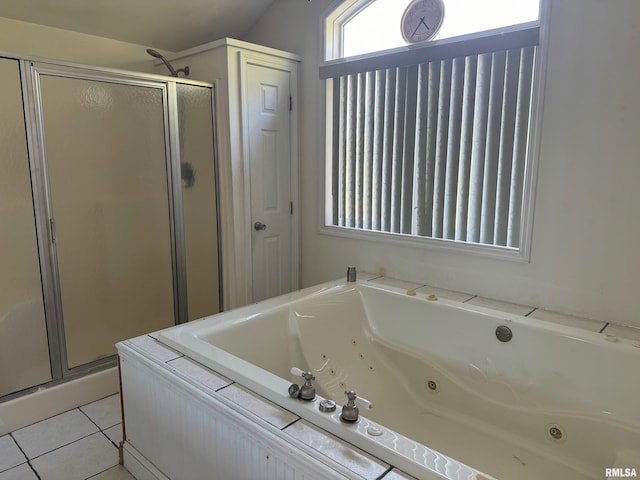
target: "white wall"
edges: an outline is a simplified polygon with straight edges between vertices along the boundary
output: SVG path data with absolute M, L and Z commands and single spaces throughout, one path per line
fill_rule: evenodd
M 319 179 L 323 164 L 323 84 L 318 79 L 318 67 L 321 57 L 320 16 L 330 4 L 330 0 L 277 0 L 244 40 L 298 53 L 302 56 L 301 155 L 302 230 L 302 278 L 305 286 L 345 275 L 347 264 L 355 264 L 360 269 L 500 299 L 623 324 L 640 326 L 640 295 L 634 291 L 640 271 L 640 255 L 636 250 L 640 236 L 640 98 L 640 30 L 637 26 L 640 10 L 639 0 L 551 0 L 549 50 L 531 263 L 520 263 L 441 253 L 422 248 L 404 247 L 332 237 L 318 233 Z
M 153 73 L 153 58 L 146 54 L 146 47 L 138 45 L 70 31 L 24 22 L 0 17 L 0 52 L 48 58 L 77 63 Z

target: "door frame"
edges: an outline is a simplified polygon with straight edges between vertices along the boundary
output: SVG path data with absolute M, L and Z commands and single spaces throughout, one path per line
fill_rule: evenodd
M 291 217 L 291 280 L 292 290 L 300 289 L 300 210 L 299 177 L 299 130 L 298 126 L 299 118 L 299 98 L 298 61 L 285 58 L 244 51 L 239 51 L 240 77 L 241 140 L 242 176 L 242 183 L 243 191 L 233 192 L 234 202 L 242 206 L 243 219 L 235 225 L 238 230 L 236 240 L 237 246 L 234 253 L 237 270 L 243 271 L 246 282 L 246 298 L 249 303 L 253 302 L 253 284 L 251 207 L 250 164 L 248 153 L 249 149 L 248 93 L 247 70 L 248 65 L 277 69 L 290 73 L 290 93 L 291 99 L 290 122 L 290 141 L 291 169 L 290 173 L 291 201 L 293 205 L 293 211 Z

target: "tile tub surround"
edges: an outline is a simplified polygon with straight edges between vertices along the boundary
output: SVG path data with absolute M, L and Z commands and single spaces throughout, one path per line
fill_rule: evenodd
M 136 480 L 119 464 L 117 445 L 122 437 L 119 393 L 115 394 L 20 429 L 0 437 L 0 480 L 83 480 L 91 478 L 97 480 Z

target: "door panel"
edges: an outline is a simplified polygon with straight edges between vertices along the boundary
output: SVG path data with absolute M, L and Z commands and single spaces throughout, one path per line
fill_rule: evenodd
M 216 190 L 213 133 L 212 88 L 189 85 L 177 85 L 177 96 L 182 175 L 182 199 L 186 255 L 188 321 L 220 312 L 218 261 L 218 244 Z
M 291 167 L 290 134 L 290 72 L 258 65 L 247 64 L 247 83 L 250 175 L 251 179 L 252 248 L 253 302 L 291 291 L 292 286 L 291 269 Z M 256 221 L 267 226 L 263 229 L 255 229 Z
M 0 128 L 0 227 L 0 308 L 0 396 L 47 382 L 51 379 L 51 374 L 39 263 L 29 166 L 18 61 L 0 58 Z
M 116 342 L 174 324 L 172 255 L 164 128 L 163 89 L 82 79 L 41 75 L 40 80 L 52 216 L 55 224 L 55 244 L 68 369 L 114 354 Z

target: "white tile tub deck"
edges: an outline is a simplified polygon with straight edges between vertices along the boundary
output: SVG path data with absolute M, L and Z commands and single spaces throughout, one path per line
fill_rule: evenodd
M 162 364 L 179 376 L 205 391 L 210 391 L 232 402 L 247 412 L 247 414 L 268 423 L 315 450 L 352 473 L 348 478 L 367 480 L 389 480 L 393 479 L 414 480 L 414 478 L 390 466 L 378 459 L 327 432 L 308 423 L 296 415 L 224 377 L 155 340 L 152 334 L 132 339 L 128 341 L 147 356 Z

